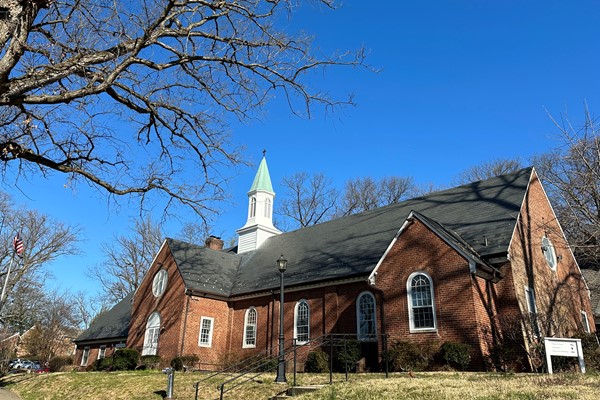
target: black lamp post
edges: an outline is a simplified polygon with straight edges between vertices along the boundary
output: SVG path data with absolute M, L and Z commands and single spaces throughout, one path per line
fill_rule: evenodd
M 287 261 L 282 254 L 277 261 L 278 268 L 280 272 L 280 311 L 279 342 L 279 346 L 278 363 L 277 374 L 275 382 L 280 383 L 286 383 L 285 368 L 284 345 L 284 273 L 286 269 L 287 265 Z

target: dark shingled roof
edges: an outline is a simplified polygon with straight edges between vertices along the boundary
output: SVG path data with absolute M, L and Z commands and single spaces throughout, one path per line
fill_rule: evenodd
M 79 344 L 81 342 L 92 341 L 100 339 L 111 339 L 126 338 L 128 334 L 130 320 L 132 308 L 133 291 L 118 303 L 110 310 L 101 314 L 94 321 L 87 330 L 86 330 L 73 341 Z
M 282 253 L 289 260 L 285 276 L 286 286 L 291 286 L 370 274 L 412 210 L 417 212 L 443 231 L 446 238 L 471 251 L 475 258 L 506 254 L 532 172 L 531 166 L 513 173 L 430 194 L 374 210 L 341 218 L 272 237 L 266 240 L 258 250 L 238 255 L 167 239 L 186 284 L 186 288 L 221 295 L 241 295 L 278 288 L 279 276 L 275 262 Z

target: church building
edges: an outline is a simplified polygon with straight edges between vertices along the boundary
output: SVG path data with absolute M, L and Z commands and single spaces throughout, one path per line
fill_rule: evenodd
M 103 323 L 116 325 L 109 331 L 122 336 L 106 344 L 99 326 L 93 326 L 78 339 L 78 363 L 85 365 L 98 357 L 100 346 L 115 348 L 115 343 L 139 350 L 142 355 L 158 355 L 167 363 L 176 356 L 198 355 L 200 370 L 218 370 L 228 358 L 240 359 L 261 352 L 277 352 L 280 310 L 283 306 L 285 347 L 294 340 L 301 345 L 328 333 L 353 334 L 367 354 L 367 368 L 376 369 L 380 366 L 384 334 L 388 343 L 403 341 L 439 344 L 450 341 L 468 344 L 471 350 L 470 370 L 485 370 L 492 346 L 508 336 L 506 321 L 520 321 L 518 341 L 525 349 L 545 336 L 570 337 L 579 332 L 594 330 L 589 291 L 534 168 L 526 168 L 516 172 L 433 193 L 388 206 L 289 232 L 280 232 L 273 224 L 274 193 L 265 157 L 249 190 L 247 221 L 238 231 L 238 245 L 225 250 L 222 239 L 211 237 L 202 245 L 166 238 L 131 300 L 117 306 L 118 316 Z M 284 276 L 284 304 L 280 304 L 280 274 L 276 262 L 282 256 L 288 261 Z

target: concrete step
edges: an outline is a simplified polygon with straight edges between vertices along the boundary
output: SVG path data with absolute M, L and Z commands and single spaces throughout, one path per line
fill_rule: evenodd
M 288 388 L 284 393 L 281 393 L 270 398 L 270 400 L 288 400 L 293 397 L 306 393 L 313 392 L 321 389 L 325 385 L 312 385 L 310 386 L 297 386 Z

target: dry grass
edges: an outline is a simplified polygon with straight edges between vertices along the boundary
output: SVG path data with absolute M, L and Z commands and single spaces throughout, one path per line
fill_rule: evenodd
M 334 375 L 334 385 L 327 385 L 320 391 L 295 397 L 300 400 L 325 400 L 342 399 L 346 400 L 413 399 L 483 399 L 490 400 L 511 399 L 582 399 L 597 400 L 600 396 L 600 375 L 567 374 L 546 375 L 436 372 L 432 373 L 416 373 L 414 379 L 405 374 L 391 374 L 389 380 L 374 374 L 349 375 L 349 382 L 344 382 L 344 375 Z M 166 375 L 155 371 L 140 371 L 136 372 L 86 373 L 62 373 L 42 375 L 20 375 L 6 376 L 0 380 L 0 384 L 17 393 L 25 400 L 57 399 L 88 400 L 121 399 L 134 400 L 163 399 L 166 387 Z M 287 386 L 274 383 L 274 374 L 265 374 L 250 383 L 234 389 L 225 395 L 225 399 L 241 399 L 264 400 L 284 390 Z M 180 399 L 193 399 L 195 394 L 194 383 L 208 375 L 196 373 L 178 373 L 175 377 L 175 398 Z M 220 393 L 216 388 L 220 380 L 210 379 L 201 387 L 199 399 L 217 399 Z M 327 374 L 298 374 L 298 385 L 323 384 L 330 382 Z

